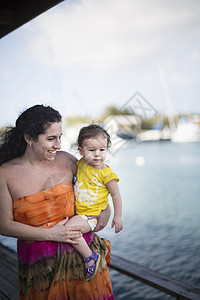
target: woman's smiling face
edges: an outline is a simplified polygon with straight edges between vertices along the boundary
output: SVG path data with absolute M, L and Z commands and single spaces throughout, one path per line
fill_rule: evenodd
M 62 123 L 60 122 L 55 122 L 50 125 L 46 130 L 44 134 L 40 134 L 37 141 L 32 141 L 32 147 L 35 157 L 39 160 L 46 160 L 50 161 L 54 160 L 56 155 L 56 151 L 61 149 L 61 145 L 62 127 Z

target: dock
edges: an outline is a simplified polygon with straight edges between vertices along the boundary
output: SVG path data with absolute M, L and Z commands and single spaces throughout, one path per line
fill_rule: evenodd
M 173 297 L 178 300 L 200 300 L 200 289 L 188 284 L 165 275 L 141 265 L 130 261 L 115 255 L 111 255 L 111 260 L 110 267 L 116 270 L 121 273 L 150 286 Z
M 1 244 L 0 245 L 0 300 L 17 300 L 19 299 L 18 294 L 18 270 L 17 253 L 13 250 L 12 250 Z
M 189 299 L 190 300 L 200 300 L 200 290 L 192 286 L 177 280 L 164 275 L 158 272 L 149 269 L 145 267 L 138 264 L 134 263 L 112 254 L 110 267 L 136 280 L 138 280 L 159 290 L 165 293 L 170 295 L 176 299 L 183 300 Z M 0 243 L 0 300 L 18 300 L 18 269 L 17 255 L 15 251 L 8 248 Z

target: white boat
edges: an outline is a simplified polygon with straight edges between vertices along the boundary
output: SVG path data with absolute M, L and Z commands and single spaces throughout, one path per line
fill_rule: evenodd
M 176 130 L 172 135 L 172 141 L 181 143 L 181 142 L 185 143 L 186 142 L 199 142 L 200 140 L 200 127 L 198 124 L 191 122 L 186 122 L 182 123 L 179 123 Z
M 143 132 L 142 132 L 138 134 L 136 139 L 137 139 L 138 142 L 153 141 L 157 141 L 161 140 L 161 131 L 159 130 L 148 130 Z
M 138 134 L 137 135 L 136 140 L 139 142 L 163 141 L 167 141 L 171 139 L 171 132 L 169 128 L 167 127 L 163 127 L 161 126 L 157 127 L 155 126 L 153 130 L 153 128 L 149 130 L 144 131 Z

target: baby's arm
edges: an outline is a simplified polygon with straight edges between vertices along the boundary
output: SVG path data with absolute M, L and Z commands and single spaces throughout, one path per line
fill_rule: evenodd
M 113 201 L 114 211 L 114 215 L 111 226 L 113 228 L 115 225 L 115 233 L 119 233 L 123 228 L 123 225 L 121 217 L 122 215 L 122 201 L 117 181 L 114 179 L 108 182 L 107 182 L 106 186 L 108 189 L 111 195 Z
M 100 214 L 98 215 L 100 216 L 96 216 L 97 220 L 97 225 L 95 229 L 94 228 L 94 232 L 97 232 L 103 229 L 107 224 L 110 217 L 111 213 L 110 205 L 108 204 L 105 210 L 102 210 Z

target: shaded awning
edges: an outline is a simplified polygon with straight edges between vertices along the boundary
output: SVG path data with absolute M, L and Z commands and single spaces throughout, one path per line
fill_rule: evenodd
M 0 0 L 0 38 L 1 38 L 18 28 L 49 9 L 61 2 L 63 2 L 63 0 Z

